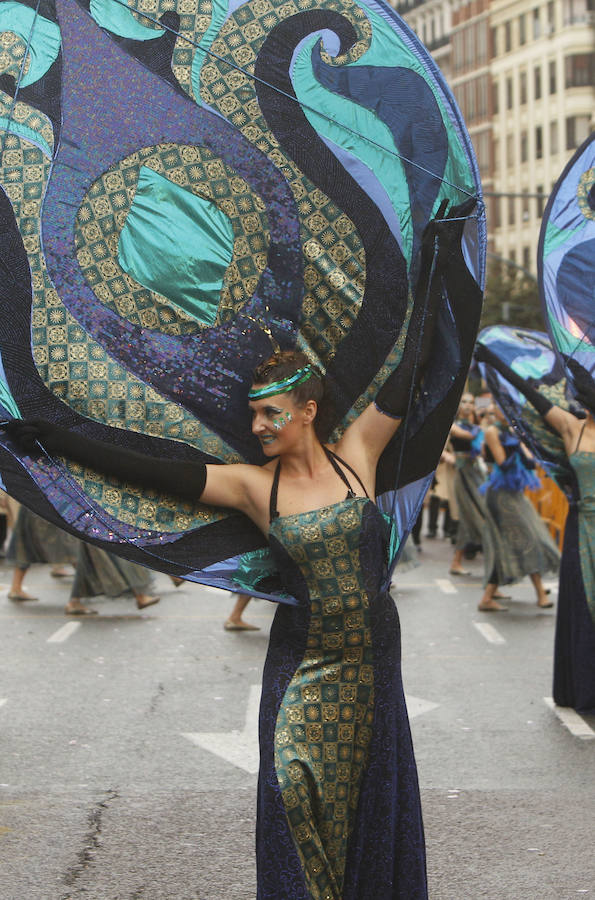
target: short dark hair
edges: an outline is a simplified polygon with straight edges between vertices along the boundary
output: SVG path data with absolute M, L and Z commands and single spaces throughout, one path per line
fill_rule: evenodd
M 322 375 L 303 352 L 295 350 L 278 351 L 255 368 L 253 375 L 253 384 L 260 385 L 265 385 L 288 378 L 293 375 L 300 369 L 306 366 L 311 366 L 312 374 L 309 378 L 288 392 L 298 406 L 304 406 L 309 400 L 313 399 L 320 405 L 324 392 L 324 384 Z

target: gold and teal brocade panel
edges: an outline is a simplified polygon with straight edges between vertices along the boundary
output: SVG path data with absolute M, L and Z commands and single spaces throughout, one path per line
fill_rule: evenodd
M 92 184 L 77 215 L 75 229 L 75 243 L 78 261 L 85 279 L 103 304 L 133 324 L 174 335 L 192 334 L 202 330 L 196 319 L 170 304 L 165 297 L 140 285 L 122 269 L 118 260 L 118 242 L 133 201 L 141 167 L 148 167 L 178 186 L 212 202 L 227 216 L 233 228 L 234 240 L 232 260 L 226 271 L 215 324 L 228 321 L 254 293 L 260 277 L 266 266 L 270 237 L 264 202 L 233 169 L 205 148 L 168 143 L 144 148 L 122 160 Z
M 225 462 L 239 461 L 239 456 L 216 435 L 179 406 L 164 399 L 153 389 L 122 368 L 92 339 L 67 310 L 49 279 L 40 243 L 41 206 L 49 175 L 50 160 L 38 146 L 16 133 L 4 133 L 1 147 L 0 182 L 12 205 L 28 257 L 32 279 L 32 351 L 39 374 L 48 389 L 82 415 L 115 427 L 139 431 L 158 437 L 179 439 Z M 135 527 L 174 532 L 183 531 L 222 518 L 222 513 L 197 503 L 183 503 L 166 495 L 156 494 L 106 478 L 91 470 L 68 464 L 72 472 L 86 492 L 111 515 Z M 53 147 L 53 130 L 48 118 L 37 110 L 0 92 L 0 116 L 10 116 L 15 123 L 31 129 L 43 143 Z
M 280 707 L 275 732 L 275 768 L 290 827 L 304 869 L 307 885 L 314 900 L 334 900 L 341 897 L 348 841 L 355 818 L 363 773 L 367 764 L 374 714 L 374 671 L 368 597 L 359 560 L 359 538 L 364 501 L 347 504 L 339 513 L 336 507 L 282 520 L 279 526 L 272 524 L 272 534 L 278 526 L 283 529 L 282 544 L 303 574 L 310 593 L 311 615 L 305 656 L 290 683 Z
M 367 49 L 372 33 L 362 9 L 347 0 L 328 0 L 323 4 L 310 0 L 273 5 L 269 0 L 255 0 L 243 5 L 228 18 L 210 49 L 221 59 L 208 58 L 201 69 L 201 99 L 222 114 L 279 168 L 291 187 L 299 213 L 304 262 L 304 294 L 300 332 L 302 346 L 317 355 L 322 364 L 326 364 L 357 318 L 365 288 L 365 253 L 355 225 L 327 196 L 310 181 L 284 152 L 269 129 L 258 103 L 253 76 L 256 58 L 264 41 L 277 24 L 287 18 L 312 9 L 322 8 L 336 10 L 351 22 L 361 38 L 347 54 L 334 60 L 324 54 L 325 60 L 335 64 L 356 61 Z M 242 68 L 247 74 L 227 66 L 224 60 Z

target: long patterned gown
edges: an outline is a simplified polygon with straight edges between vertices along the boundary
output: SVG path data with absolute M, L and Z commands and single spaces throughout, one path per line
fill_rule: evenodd
M 346 500 L 302 514 L 279 517 L 276 510 L 278 467 L 271 497 L 270 546 L 287 588 L 299 600 L 299 606 L 280 605 L 275 616 L 264 673 L 260 723 L 261 760 L 257 832 L 258 900 L 423 900 L 427 897 L 424 840 L 416 769 L 400 671 L 400 629 L 397 609 L 386 590 L 388 525 L 376 506 L 368 497 L 355 496 L 343 471 L 330 455 L 331 463 L 349 489 Z
M 580 712 L 595 713 L 595 452 L 579 451 L 578 447 L 568 458 L 576 476 L 575 497 L 571 499 L 566 525 L 560 575 L 554 661 L 554 699 L 558 705 L 572 707 Z

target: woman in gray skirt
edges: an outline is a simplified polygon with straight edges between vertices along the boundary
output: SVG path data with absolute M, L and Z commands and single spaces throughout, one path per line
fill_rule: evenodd
M 24 506 L 20 506 L 7 552 L 7 561 L 14 566 L 11 586 L 8 596 L 10 600 L 17 602 L 31 601 L 39 599 L 31 594 L 22 586 L 25 576 L 31 564 L 45 563 L 58 564 L 74 564 L 77 554 L 78 540 L 55 525 L 41 518 Z M 54 569 L 53 574 L 59 576 L 63 574 L 59 567 Z
M 455 551 L 450 568 L 450 575 L 466 575 L 470 573 L 462 566 L 465 548 L 470 545 L 481 547 L 486 513 L 485 502 L 480 490 L 484 477 L 478 461 L 483 441 L 483 432 L 474 422 L 474 396 L 466 392 L 461 398 L 458 416 L 450 431 L 450 443 L 455 454 L 454 493 L 458 510 L 458 527 Z
M 137 609 L 142 609 L 158 603 L 160 598 L 149 594 L 153 584 L 153 580 L 150 570 L 135 563 L 123 559 L 89 544 L 80 542 L 74 579 L 70 599 L 65 608 L 66 615 L 96 615 L 96 610 L 84 605 L 81 599 L 103 595 L 113 598 L 130 592 L 135 597 Z
M 484 487 L 487 511 L 483 540 L 485 575 L 483 596 L 477 608 L 481 611 L 500 611 L 508 609 L 496 600 L 498 586 L 518 582 L 526 575 L 530 577 L 536 592 L 538 608 L 552 607 L 541 577 L 546 572 L 556 572 L 559 566 L 560 554 L 540 517 L 524 493 L 525 488 L 538 488 L 540 483 L 533 470 L 535 465 L 515 434 L 509 429 L 503 413 L 496 409 L 496 423 L 488 428 L 485 434 L 487 459 L 493 462 L 492 472 Z

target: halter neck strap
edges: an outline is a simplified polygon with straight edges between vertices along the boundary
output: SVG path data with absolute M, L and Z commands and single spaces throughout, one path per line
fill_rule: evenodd
M 354 476 L 361 486 L 367 498 L 370 499 L 367 491 L 361 479 L 352 467 L 327 447 L 323 446 L 326 455 L 334 470 L 346 486 L 348 491 L 346 500 L 356 496 L 347 477 L 339 465 L 339 462 L 343 466 Z M 275 468 L 271 490 L 269 505 L 269 524 L 280 515 L 277 508 L 278 490 L 281 469 L 281 460 L 279 459 Z
M 581 428 L 576 445 L 574 452 L 575 453 L 579 452 L 579 447 L 582 439 L 586 424 L 587 424 L 586 419 L 585 420 Z

